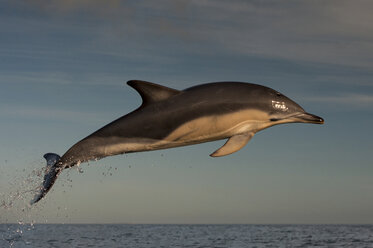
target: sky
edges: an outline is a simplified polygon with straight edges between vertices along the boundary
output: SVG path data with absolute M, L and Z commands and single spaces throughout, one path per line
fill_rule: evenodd
M 220 223 L 275 224 L 284 223 L 373 224 L 373 159 L 372 155 L 373 95 L 373 2 L 368 0 L 348 1 L 274 1 L 172 0 L 150 1 L 48 0 L 20 1 L 0 0 L 0 223 L 185 223 Z M 214 158 L 208 156 L 226 141 L 219 141 L 179 148 L 109 157 L 64 171 L 46 197 L 35 206 L 28 206 L 33 190 L 42 182 L 42 172 L 45 162 L 42 156 L 48 152 L 62 154 L 76 142 L 113 120 L 136 109 L 141 103 L 141 97 L 125 82 L 132 79 L 146 80 L 180 90 L 202 83 L 222 81 L 240 81 L 261 84 L 277 90 L 299 103 L 306 111 L 324 117 L 325 125 L 295 124 L 279 125 L 260 132 L 240 151 L 226 157 Z

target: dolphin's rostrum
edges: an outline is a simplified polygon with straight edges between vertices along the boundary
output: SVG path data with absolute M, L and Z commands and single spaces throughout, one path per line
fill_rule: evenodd
M 320 117 L 308 113 L 295 102 L 278 92 L 270 88 L 256 84 L 237 82 L 225 82 L 211 83 L 199 85 L 180 91 L 145 81 L 131 80 L 126 83 L 134 88 L 141 95 L 143 102 L 138 109 L 112 122 L 73 145 L 62 157 L 52 153 L 48 153 L 44 155 L 47 161 L 47 166 L 42 187 L 32 203 L 38 202 L 48 192 L 63 169 L 91 160 L 119 154 L 170 148 L 224 139 L 228 139 L 224 145 L 209 156 L 215 157 L 224 156 L 238 151 L 259 131 L 277 124 L 297 122 L 322 124 L 324 120 Z

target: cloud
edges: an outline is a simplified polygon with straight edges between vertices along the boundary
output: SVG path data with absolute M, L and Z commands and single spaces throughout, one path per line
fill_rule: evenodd
M 115 86 L 120 87 L 125 84 L 125 78 L 116 75 L 100 72 L 91 72 L 88 74 L 80 75 L 79 79 L 73 72 L 68 73 L 61 71 L 49 71 L 33 72 L 29 71 L 31 72 L 3 73 L 0 76 L 0 82 L 2 86 L 9 85 L 21 84 L 46 85 L 67 85 L 72 84 L 76 85 L 103 86 Z
M 207 51 L 232 54 L 243 56 L 261 56 L 267 58 L 285 59 L 296 61 L 343 65 L 368 68 L 373 68 L 373 16 L 370 11 L 373 7 L 373 2 L 366 0 L 350 1 L 346 0 L 318 1 L 237 1 L 210 0 L 176 1 L 167 0 L 157 1 L 128 1 L 110 0 L 106 1 L 92 0 L 68 0 L 64 1 L 54 0 L 26 1 L 36 8 L 52 16 L 56 15 L 62 17 L 68 16 L 72 18 L 96 19 L 97 25 L 97 33 L 96 40 L 99 48 L 104 42 L 107 51 L 113 50 L 117 51 L 122 49 L 120 43 L 129 44 L 129 40 L 145 50 L 155 50 L 163 40 L 175 39 L 174 43 L 185 50 L 191 49 L 203 53 Z M 115 45 L 110 47 L 110 41 Z
M 63 14 L 67 14 L 79 12 L 81 11 L 94 13 L 97 14 L 109 14 L 119 9 L 122 5 L 120 0 L 108 0 L 104 1 L 98 0 L 66 0 L 62 1 L 58 0 L 34 0 L 32 1 L 23 1 L 23 3 L 45 12 L 52 14 L 57 14 L 55 13 Z
M 304 61 L 366 67 L 373 67 L 372 53 L 373 49 L 373 26 L 368 24 L 373 22 L 373 17 L 369 10 L 373 8 L 373 2 L 365 1 L 357 1 L 352 4 L 348 1 L 312 1 L 304 2 L 286 1 L 265 3 L 258 1 L 247 3 L 239 1 L 227 2 L 217 1 L 203 1 L 200 6 L 206 9 L 200 12 L 207 13 L 213 11 L 212 18 L 215 24 L 199 30 L 200 35 L 207 34 L 222 44 L 225 48 L 244 54 Z
M 11 117 L 31 119 L 41 120 L 58 121 L 81 122 L 87 123 L 92 122 L 106 122 L 105 118 L 101 118 L 98 116 L 105 116 L 105 113 L 100 114 L 96 112 L 92 113 L 93 112 L 84 112 L 67 110 L 59 109 L 48 107 L 35 106 L 19 105 L 2 105 L 0 108 L 0 115 L 4 118 Z
M 349 94 L 334 96 L 329 96 L 309 97 L 305 97 L 304 99 L 305 101 L 314 102 L 321 102 L 335 104 L 340 104 L 345 105 L 351 107 L 367 107 L 371 108 L 371 107 L 373 103 L 373 95 L 367 94 L 357 94 L 353 93 L 355 94 Z

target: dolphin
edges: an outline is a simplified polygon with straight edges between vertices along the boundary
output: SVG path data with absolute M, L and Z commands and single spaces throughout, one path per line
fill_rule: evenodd
M 324 120 L 320 117 L 308 113 L 299 105 L 284 95 L 275 90 L 261 85 L 241 82 L 221 82 L 202 84 L 181 91 L 145 81 L 131 80 L 126 83 L 136 90 L 142 98 L 142 105 L 132 112 L 110 123 L 73 145 L 62 157 L 53 153 L 43 155 L 47 162 L 43 184 L 31 203 L 32 205 L 42 199 L 51 188 L 62 170 L 87 161 L 100 159 L 109 156 L 127 153 L 147 151 L 177 147 L 224 139 L 227 139 L 226 143 L 209 156 L 216 157 L 228 155 L 238 151 L 246 145 L 256 132 L 275 125 L 286 123 L 308 123 L 323 124 Z

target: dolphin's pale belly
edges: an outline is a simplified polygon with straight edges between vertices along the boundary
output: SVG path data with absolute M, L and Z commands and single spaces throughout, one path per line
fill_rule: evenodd
M 106 142 L 104 145 L 95 147 L 96 151 L 97 157 L 104 157 L 112 155 L 134 152 L 148 151 L 183 146 L 218 140 L 228 138 L 238 134 L 249 132 L 256 132 L 268 126 L 268 123 L 264 121 L 268 119 L 268 115 L 262 111 L 252 110 L 243 110 L 235 113 L 222 115 L 214 115 L 201 117 L 187 122 L 183 124 L 171 131 L 168 136 L 160 140 L 156 139 L 141 138 L 113 137 L 110 142 Z M 102 144 L 103 142 L 96 142 Z M 249 115 L 251 118 L 247 118 Z
M 170 142 L 178 142 L 199 141 L 203 142 L 227 138 L 239 134 L 247 132 L 256 132 L 268 125 L 267 124 L 268 116 L 265 112 L 253 109 L 248 109 L 228 114 L 205 116 L 190 121 L 180 126 L 163 139 Z

